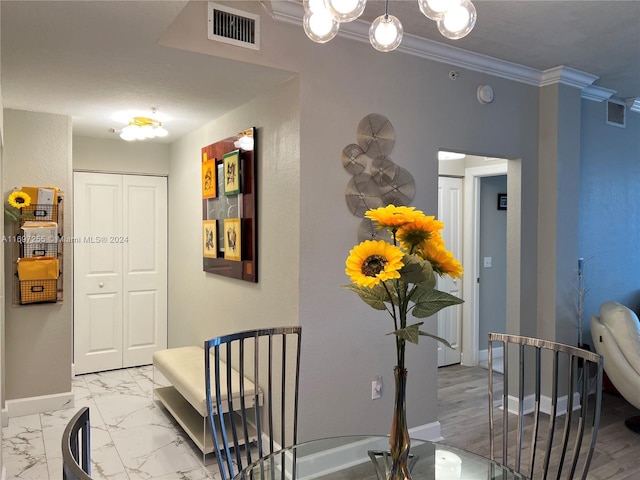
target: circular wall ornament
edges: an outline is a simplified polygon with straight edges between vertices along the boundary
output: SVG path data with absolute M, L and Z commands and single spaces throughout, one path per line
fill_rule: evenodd
M 394 243 L 387 229 L 378 230 L 374 223 L 368 218 L 363 218 L 358 228 L 357 235 L 358 241 L 361 242 L 368 240 L 384 240 L 390 243 Z
M 387 183 L 393 180 L 399 168 L 387 155 L 380 155 L 373 160 L 371 166 L 371 173 L 375 181 L 380 185 Z
M 362 148 L 356 144 L 350 144 L 343 149 L 342 160 L 343 165 L 346 170 L 353 175 L 357 175 L 361 173 L 366 169 L 367 163 L 367 159 Z
M 378 114 L 368 114 L 359 123 L 357 131 L 357 139 L 358 143 L 368 157 L 373 158 L 390 153 L 394 145 L 395 137 L 394 128 L 388 119 L 382 115 Z
M 360 217 L 364 216 L 365 212 L 372 208 L 378 208 L 383 206 L 380 189 L 378 185 L 368 173 L 362 173 L 353 177 L 347 185 L 345 192 L 346 202 L 352 214 Z
M 383 178 L 383 184 L 380 185 L 380 190 L 383 203 L 385 205 L 393 204 L 397 206 L 403 206 L 407 205 L 413 200 L 415 193 L 415 182 L 411 174 L 406 169 L 399 167 L 394 179 L 390 181 L 385 181 Z

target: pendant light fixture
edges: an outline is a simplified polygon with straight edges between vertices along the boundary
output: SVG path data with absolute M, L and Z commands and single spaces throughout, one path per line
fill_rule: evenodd
M 338 33 L 340 24 L 353 21 L 360 17 L 366 6 L 366 0 L 303 0 L 305 11 L 303 22 L 304 30 L 309 38 L 318 43 L 325 43 L 332 39 Z M 469 34 L 476 24 L 477 12 L 471 0 L 417 0 L 421 12 L 428 18 L 437 22 L 438 31 L 448 39 L 459 39 Z M 369 34 L 370 43 L 376 49 L 383 52 L 392 51 L 400 45 L 403 35 L 403 27 L 398 18 L 389 14 L 389 6 L 390 0 L 385 1 L 385 14 L 377 18 L 370 27 Z
M 371 45 L 377 50 L 383 52 L 388 52 L 396 49 L 401 43 L 403 35 L 403 28 L 401 23 L 396 16 L 389 15 L 389 0 L 386 0 L 385 9 L 385 14 L 380 16 L 374 20 L 369 29 L 369 37 Z

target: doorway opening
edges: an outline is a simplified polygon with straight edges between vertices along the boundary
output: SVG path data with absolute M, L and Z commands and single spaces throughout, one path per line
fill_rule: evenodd
M 438 217 L 445 222 L 448 232 L 446 240 L 448 249 L 462 262 L 465 269 L 461 287 L 457 292 L 465 301 L 460 307 L 459 318 L 455 318 L 454 312 L 447 312 L 447 318 L 438 318 L 438 334 L 458 345 L 458 354 L 447 358 L 439 353 L 438 367 L 459 363 L 465 366 L 475 366 L 485 360 L 487 348 L 481 338 L 485 331 L 506 331 L 507 293 L 507 262 L 515 257 L 509 250 L 509 227 L 515 218 L 519 219 L 519 202 L 515 201 L 513 205 L 505 203 L 510 189 L 519 189 L 519 179 L 511 179 L 509 160 L 501 158 L 439 152 L 439 185 L 454 184 L 460 185 L 462 202 L 458 206 L 450 193 L 439 195 Z

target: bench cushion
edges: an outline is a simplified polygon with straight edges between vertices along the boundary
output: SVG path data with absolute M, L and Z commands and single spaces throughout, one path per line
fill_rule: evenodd
M 197 346 L 188 346 L 157 351 L 153 355 L 153 364 L 167 379 L 174 387 L 198 412 L 203 417 L 207 417 L 204 368 L 204 348 Z M 239 406 L 240 393 L 239 386 L 239 373 L 232 368 L 232 399 Z M 222 401 L 227 401 L 227 386 L 226 365 L 221 363 L 221 389 Z M 254 383 L 245 378 L 245 400 L 248 405 L 253 405 Z M 211 374 L 212 396 L 215 397 L 215 376 L 213 355 L 211 355 Z

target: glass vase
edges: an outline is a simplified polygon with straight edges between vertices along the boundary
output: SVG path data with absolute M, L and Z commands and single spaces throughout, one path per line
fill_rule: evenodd
M 396 367 L 394 368 L 395 388 L 395 404 L 391 430 L 389 439 L 392 464 L 388 476 L 388 480 L 410 480 L 411 478 L 408 463 L 410 443 L 406 419 L 406 391 L 407 369 Z

